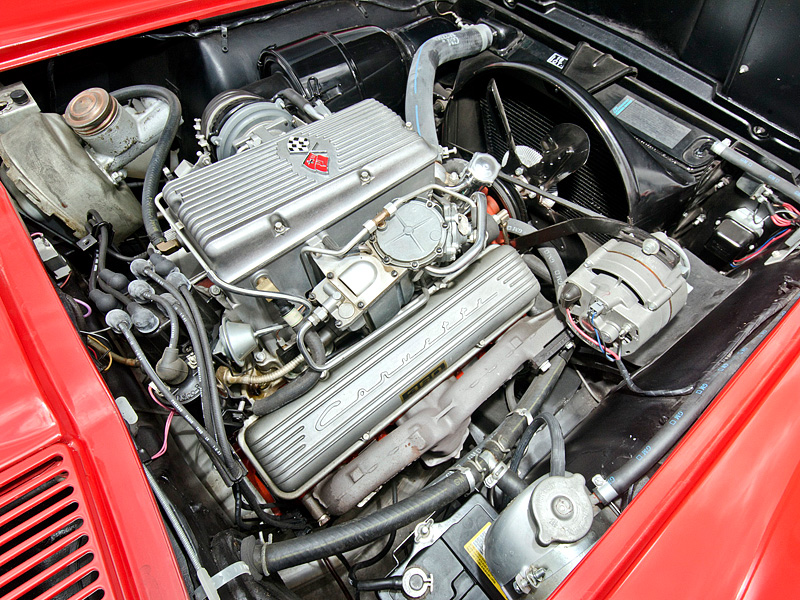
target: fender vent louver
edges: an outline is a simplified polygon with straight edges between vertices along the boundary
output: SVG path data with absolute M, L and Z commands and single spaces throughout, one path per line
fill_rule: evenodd
M 75 465 L 66 446 L 53 446 L 33 457 L 0 472 L 0 600 L 98 600 L 105 597 L 107 580 L 97 547 L 95 530 L 91 525 L 85 497 L 79 485 Z

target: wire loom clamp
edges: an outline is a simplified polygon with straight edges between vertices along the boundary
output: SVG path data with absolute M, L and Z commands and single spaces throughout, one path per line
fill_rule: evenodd
M 252 574 L 249 567 L 244 561 L 238 561 L 221 570 L 213 576 L 209 576 L 206 570 L 202 569 L 196 573 L 202 585 L 196 589 L 194 593 L 195 600 L 204 600 L 208 598 L 212 600 L 219 600 L 220 597 L 217 590 L 237 577 Z

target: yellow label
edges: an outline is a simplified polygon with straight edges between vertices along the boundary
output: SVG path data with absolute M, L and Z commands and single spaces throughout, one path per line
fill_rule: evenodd
M 490 571 L 484 557 L 483 552 L 485 545 L 485 536 L 492 522 L 487 522 L 478 532 L 464 547 L 466 551 L 504 598 L 508 599 L 501 587 Z
M 435 377 L 444 372 L 447 367 L 447 363 L 443 361 L 435 367 L 413 385 L 401 394 L 400 399 L 403 403 L 429 383 L 434 380 Z

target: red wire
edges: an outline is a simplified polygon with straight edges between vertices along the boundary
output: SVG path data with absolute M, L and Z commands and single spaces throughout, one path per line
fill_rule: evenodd
M 567 309 L 566 314 L 574 332 L 575 332 L 579 335 L 586 341 L 599 350 L 604 352 L 615 360 L 620 360 L 620 356 L 609 349 L 601 347 L 596 341 L 580 330 L 581 329 L 577 326 L 569 309 Z
M 155 402 L 164 409 L 172 411 L 173 410 L 172 408 L 165 405 L 161 402 L 160 402 L 156 396 L 154 391 L 150 384 L 147 388 L 149 393 L 149 394 L 153 400 Z
M 166 453 L 168 442 L 168 437 L 170 426 L 175 412 L 173 409 L 169 414 L 167 418 L 165 427 L 163 444 L 160 450 L 150 458 L 152 459 L 150 460 L 158 458 Z
M 792 231 L 787 229 L 787 230 L 777 235 L 776 235 L 755 251 L 754 252 L 739 259 L 732 261 L 733 266 L 738 266 L 758 256 L 763 252 L 775 242 L 783 238 L 788 235 Z

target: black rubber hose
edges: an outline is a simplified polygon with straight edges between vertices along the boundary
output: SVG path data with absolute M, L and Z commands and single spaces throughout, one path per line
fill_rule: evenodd
M 560 255 L 553 245 L 549 243 L 536 248 L 543 261 L 549 273 L 557 295 L 569 276 Z M 526 222 L 520 220 L 510 219 L 508 225 L 508 231 L 521 236 L 528 236 L 538 231 L 535 227 Z
M 560 423 L 552 414 L 543 412 L 538 414 L 528 426 L 520 439 L 509 466 L 509 471 L 514 474 L 518 474 L 519 467 L 534 434 L 543 423 L 549 429 L 551 444 L 550 461 L 550 476 L 564 476 L 566 471 L 565 441 Z
M 106 256 L 109 244 L 109 233 L 105 226 L 98 227 L 98 248 L 92 266 L 89 277 L 88 286 L 90 291 L 97 289 L 98 285 L 98 273 L 105 268 Z
M 795 301 L 797 296 L 793 293 L 781 302 L 775 304 L 757 318 L 752 321 L 747 330 L 735 338 L 722 358 L 706 371 L 698 381 L 695 392 L 687 396 L 680 404 L 670 418 L 642 447 L 645 451 L 638 452 L 634 457 L 607 477 L 605 483 L 594 489 L 595 495 L 606 505 L 625 493 L 629 488 L 640 480 L 674 447 L 727 383 L 731 374 L 735 373 L 759 345 L 752 342 L 745 348 L 735 351 L 744 341 L 744 334 L 751 335 L 771 318 L 780 319 L 781 315 L 775 316 L 782 308 Z M 722 364 L 727 364 L 725 369 L 720 368 Z
M 88 284 L 90 292 L 98 288 L 102 291 L 112 296 L 124 306 L 126 306 L 131 303 L 131 299 L 122 292 L 109 285 L 98 275 L 106 269 L 106 262 L 107 256 L 110 251 L 111 233 L 109 229 L 111 224 L 104 222 L 97 211 L 91 209 L 90 214 L 98 224 L 97 230 L 98 242 L 98 249 L 90 273 Z
M 447 62 L 478 54 L 488 48 L 493 38 L 493 31 L 484 23 L 457 31 L 437 36 L 429 39 L 418 48 L 412 60 L 406 87 L 405 114 L 406 120 L 412 124 L 413 129 L 433 147 L 439 148 L 433 104 L 435 77 L 437 68 Z
M 142 219 L 149 239 L 156 247 L 166 240 L 158 220 L 155 198 L 158 193 L 161 174 L 181 122 L 181 105 L 176 95 L 164 87 L 152 85 L 137 85 L 114 91 L 110 94 L 121 103 L 137 98 L 148 97 L 154 97 L 165 101 L 168 106 L 168 116 L 166 124 L 156 144 L 145 174 L 142 192 Z
M 265 546 L 262 551 L 262 569 L 268 574 L 357 548 L 384 536 L 424 517 L 448 505 L 472 489 L 470 479 L 462 472 L 454 472 L 448 477 L 393 505 L 359 518 L 300 537 L 272 543 Z
M 387 590 L 403 590 L 402 577 L 389 577 L 383 579 L 363 580 L 359 580 L 357 584 L 359 592 L 371 591 L 375 592 Z
M 513 447 L 523 434 L 528 422 L 523 413 L 535 415 L 552 392 L 566 367 L 567 359 L 560 354 L 550 359 L 551 366 L 546 372 L 538 375 L 533 381 L 521 398 L 515 410 L 499 425 L 486 444 L 487 449 L 494 445 L 500 450 L 505 451 Z
M 504 496 L 512 499 L 519 495 L 529 485 L 513 471 L 509 468 L 500 478 L 497 483 L 497 487 L 502 492 Z M 499 504 L 494 505 L 499 507 Z
M 311 369 L 307 369 L 304 373 L 277 390 L 269 396 L 255 401 L 253 405 L 253 413 L 258 416 L 263 416 L 271 413 L 299 398 L 312 389 L 321 378 L 321 373 Z M 305 335 L 305 340 L 309 351 L 313 359 L 318 364 L 325 362 L 325 350 L 324 345 L 318 333 L 310 329 Z
M 392 531 L 381 549 L 374 556 L 358 562 L 350 566 L 344 556 L 339 553 L 337 556 L 347 570 L 350 583 L 356 591 L 356 598 L 358 599 L 362 590 L 360 586 L 362 580 L 359 580 L 356 574 L 358 571 L 376 565 L 387 556 L 392 549 L 396 539 L 396 531 Z M 398 492 L 396 480 L 392 480 L 392 504 L 398 503 Z M 369 591 L 367 588 L 362 591 Z
M 650 397 L 669 397 L 684 396 L 693 392 L 694 386 L 687 386 L 683 388 L 668 390 L 644 390 L 636 385 L 624 364 L 620 359 L 615 359 L 615 363 L 629 390 L 635 394 Z
M 552 275 L 548 269 L 546 263 L 540 258 L 531 254 L 522 254 L 521 256 L 526 265 L 537 278 L 546 283 L 552 284 Z

